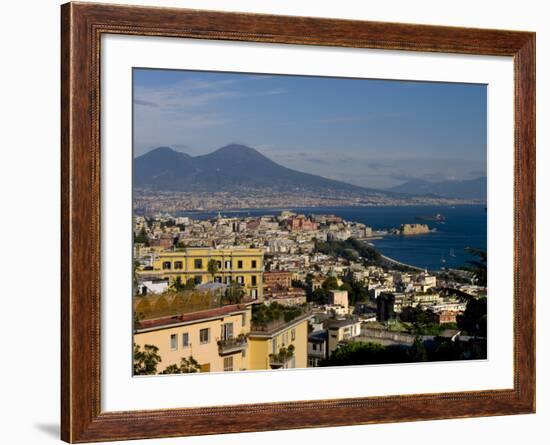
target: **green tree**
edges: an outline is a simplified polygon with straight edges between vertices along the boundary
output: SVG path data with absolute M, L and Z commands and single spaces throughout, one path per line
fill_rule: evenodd
M 349 261 L 355 261 L 359 259 L 359 257 L 363 258 L 364 262 L 376 264 L 381 261 L 381 255 L 375 248 L 362 241 L 350 237 L 348 240 L 340 241 L 326 241 L 326 242 L 315 240 L 315 250 L 318 252 L 333 256 L 345 258 Z
M 399 318 L 402 322 L 410 323 L 409 332 L 416 335 L 439 335 L 445 328 L 449 327 L 434 322 L 432 316 L 429 312 L 424 310 L 419 306 L 414 307 L 410 306 L 406 306 L 400 313 Z
M 175 364 L 172 364 L 166 367 L 160 374 L 176 374 L 195 373 L 200 371 L 200 366 L 198 362 L 191 356 L 188 358 L 182 357 L 179 366 Z
M 322 287 L 314 290 L 311 295 L 311 301 L 315 302 L 319 304 L 327 304 L 328 302 L 328 292 L 324 289 Z
M 358 302 L 363 302 L 368 301 L 369 297 L 368 290 L 362 283 L 357 281 L 353 279 L 353 275 L 350 273 L 343 278 L 344 284 L 339 288 L 342 290 L 347 290 L 348 294 L 349 305 L 354 306 Z
M 142 227 L 142 228 L 138 234 L 134 236 L 134 243 L 139 243 L 149 246 L 149 239 L 147 235 L 147 233 L 144 227 Z
M 407 352 L 407 348 L 392 345 L 388 346 L 383 346 L 379 344 L 362 342 L 351 342 L 335 350 L 329 359 L 320 362 L 320 366 L 335 366 L 354 365 L 377 364 L 402 363 L 406 363 L 412 361 Z
M 196 285 L 194 280 L 191 279 L 184 283 L 181 277 L 177 276 L 174 280 L 171 285 L 171 289 L 177 292 L 179 292 L 187 290 L 191 290 L 195 289 Z
M 145 344 L 142 351 L 140 346 L 134 343 L 133 356 L 133 367 L 134 375 L 151 375 L 157 373 L 157 366 L 162 360 L 158 353 L 159 349 L 155 345 Z
M 174 364 L 172 364 L 168 366 L 160 373 L 163 374 L 180 374 L 181 372 L 181 371 L 178 365 Z
M 326 291 L 339 289 L 338 280 L 335 276 L 330 276 L 326 278 L 322 284 L 322 288 Z
M 276 302 L 274 302 L 268 305 L 264 304 L 257 304 L 252 306 L 252 321 L 254 324 L 263 325 L 276 320 L 283 319 L 288 322 L 298 317 L 303 314 L 306 307 L 306 305 L 298 306 L 284 306 Z
M 465 250 L 478 258 L 475 260 L 471 260 L 467 261 L 468 264 L 465 268 L 473 273 L 476 284 L 483 286 L 487 286 L 487 252 L 479 249 L 473 248 L 466 248 Z
M 428 357 L 426 348 L 425 348 L 424 344 L 419 336 L 417 336 L 412 346 L 409 348 L 408 353 L 411 362 L 420 362 L 427 361 Z
M 218 272 L 219 268 L 218 263 L 219 262 L 213 259 L 208 260 L 207 269 L 210 274 L 212 278 L 212 281 L 214 281 L 215 276 Z
M 457 322 L 458 328 L 473 336 L 486 337 L 487 335 L 487 300 L 485 296 L 477 299 L 471 299 L 467 304 L 464 314 L 457 316 Z
M 232 283 L 225 289 L 224 296 L 224 301 L 228 304 L 237 304 L 241 302 L 244 296 L 244 291 L 241 285 L 237 283 Z
M 177 292 L 181 291 L 185 289 L 185 282 L 184 284 L 180 276 L 177 276 L 174 280 L 171 285 L 171 288 Z

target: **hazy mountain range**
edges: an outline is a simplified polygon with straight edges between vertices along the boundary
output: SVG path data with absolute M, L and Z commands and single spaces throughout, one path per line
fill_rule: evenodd
M 413 180 L 389 190 L 381 190 L 363 187 L 302 172 L 281 166 L 254 149 L 243 145 L 231 144 L 205 155 L 193 156 L 176 151 L 169 147 L 159 147 L 134 159 L 134 186 L 158 190 L 210 192 L 229 191 L 248 189 L 269 189 L 285 192 L 345 193 L 368 196 L 372 195 L 403 198 L 403 194 L 416 195 L 435 195 L 454 198 L 481 199 L 481 195 L 485 196 L 486 183 L 466 181 L 448 181 L 436 184 Z
M 281 166 L 254 149 L 243 145 L 232 144 L 223 147 L 211 153 L 194 157 L 167 147 L 160 147 L 134 159 L 134 182 L 136 186 L 149 187 L 162 190 L 230 191 L 235 188 L 273 188 L 287 191 L 295 189 L 348 191 L 360 193 L 367 192 L 381 192 L 377 190 L 365 188 L 311 174 L 305 173 Z
M 432 195 L 453 198 L 457 198 L 481 200 L 486 200 L 487 194 L 487 178 L 484 177 L 467 180 L 448 180 L 437 182 L 432 182 L 420 179 L 414 179 L 389 189 L 394 192 L 416 195 Z

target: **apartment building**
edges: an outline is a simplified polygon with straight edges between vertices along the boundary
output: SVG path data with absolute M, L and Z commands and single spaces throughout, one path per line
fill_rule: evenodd
M 165 368 L 173 364 L 179 365 L 182 358 L 192 358 L 197 361 L 200 367 L 200 372 L 216 372 L 244 370 L 249 369 L 249 362 L 247 336 L 250 331 L 251 313 L 251 304 L 237 304 L 180 315 L 137 321 L 134 332 L 134 343 L 143 348 L 145 344 L 158 346 L 162 361 L 157 368 L 157 372 L 161 373 Z
M 249 366 L 251 370 L 290 368 L 303 368 L 307 367 L 308 321 L 312 316 L 308 311 L 287 322 L 283 319 L 273 321 L 262 326 L 253 325 L 248 336 L 248 342 L 250 354 Z
M 215 282 L 228 284 L 237 283 L 242 286 L 247 298 L 259 301 L 263 301 L 263 285 L 264 253 L 262 249 L 236 247 L 223 249 L 205 248 L 190 248 L 158 252 L 153 259 L 151 268 L 138 271 L 140 277 L 158 277 L 167 278 L 172 282 L 179 277 L 183 283 L 193 282 L 197 284 Z

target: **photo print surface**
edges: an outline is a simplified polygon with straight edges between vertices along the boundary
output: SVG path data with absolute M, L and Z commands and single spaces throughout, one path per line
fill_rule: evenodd
M 143 375 L 319 368 L 337 366 L 476 360 L 487 359 L 487 85 L 475 84 L 133 68 L 133 373 Z

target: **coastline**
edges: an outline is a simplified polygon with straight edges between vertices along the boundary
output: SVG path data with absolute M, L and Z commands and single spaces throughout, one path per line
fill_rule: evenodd
M 397 227 L 404 223 L 415 223 L 417 216 L 441 213 L 447 217 L 444 224 L 428 221 L 430 228 L 437 227 L 437 232 L 404 237 L 391 235 L 377 236 L 368 240 L 383 255 L 407 266 L 411 266 L 421 270 L 440 270 L 442 266 L 446 268 L 459 268 L 472 258 L 464 251 L 465 247 L 473 247 L 486 250 L 487 235 L 485 204 L 465 204 L 438 206 L 427 205 L 419 206 L 350 206 L 304 207 L 300 208 L 284 207 L 206 211 L 178 212 L 177 216 L 187 217 L 198 220 L 206 220 L 215 218 L 219 215 L 231 218 L 252 218 L 278 214 L 282 209 L 304 214 L 334 214 L 348 221 L 363 223 L 378 232 Z
M 270 212 L 293 211 L 299 211 L 303 212 L 312 211 L 337 211 L 343 209 L 355 209 L 359 210 L 370 209 L 412 208 L 415 209 L 436 207 L 441 208 L 480 207 L 486 207 L 488 203 L 471 201 L 472 202 L 450 203 L 432 203 L 414 202 L 403 204 L 376 204 L 372 203 L 359 205 L 341 204 L 343 205 L 315 206 L 273 206 L 255 207 L 207 208 L 188 210 L 179 210 L 172 212 L 164 212 L 176 216 L 207 215 L 228 214 L 258 213 L 262 212 L 266 215 Z M 134 212 L 141 216 L 152 216 L 156 214 L 162 214 L 163 212 L 148 212 L 134 206 Z
M 381 258 L 388 262 L 389 262 L 396 265 L 406 267 L 415 270 L 419 271 L 423 271 L 426 269 L 420 267 L 409 264 L 396 260 L 381 253 L 380 254 Z

